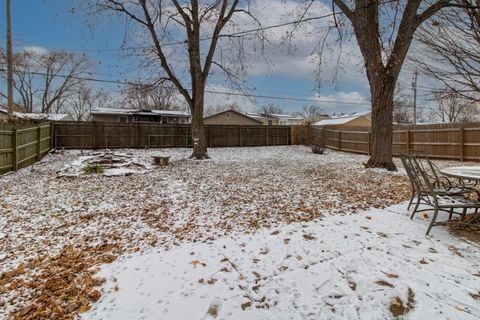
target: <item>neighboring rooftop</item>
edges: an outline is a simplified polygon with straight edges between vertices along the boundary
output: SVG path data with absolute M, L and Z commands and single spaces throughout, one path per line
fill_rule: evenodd
M 361 118 L 367 118 L 369 121 L 370 112 L 366 112 L 364 113 L 353 113 L 338 115 L 332 115 L 330 119 L 326 119 L 318 121 L 313 124 L 315 126 L 328 126 L 341 125 L 346 124 L 356 119 Z
M 304 118 L 302 116 L 286 114 L 269 114 L 266 116 L 280 119 L 288 119 L 299 120 L 303 120 Z
M 14 112 L 13 115 L 18 118 L 20 119 L 29 120 L 41 120 L 58 121 L 73 120 L 73 118 L 68 114 L 56 114 L 36 113 L 32 113 Z M 0 107 L 0 113 L 4 113 L 6 114 L 9 112 L 5 109 Z
M 190 117 L 190 114 L 187 112 L 175 110 L 141 110 L 137 109 L 117 108 L 99 108 L 91 111 L 92 114 L 98 114 L 119 115 L 117 114 L 132 115 L 134 114 L 139 115 L 170 115 L 180 117 Z

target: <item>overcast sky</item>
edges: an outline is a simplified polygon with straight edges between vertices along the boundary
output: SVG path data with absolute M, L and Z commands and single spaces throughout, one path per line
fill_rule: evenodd
M 271 29 L 266 34 L 268 41 L 262 56 L 256 42 L 246 43 L 244 48 L 250 52 L 246 63 L 249 76 L 248 86 L 251 94 L 269 98 L 249 98 L 238 96 L 218 94 L 206 94 L 206 105 L 212 105 L 237 102 L 249 111 L 254 111 L 256 107 L 269 103 L 275 103 L 292 112 L 301 110 L 302 106 L 314 102 L 327 113 L 356 111 L 361 112 L 370 110 L 369 88 L 363 68 L 363 61 L 354 39 L 344 42 L 342 50 L 341 68 L 337 68 L 337 45 L 332 41 L 323 62 L 321 78 L 327 82 L 332 80 L 337 76 L 335 83 L 325 84 L 318 88 L 317 74 L 318 58 L 314 53 L 318 38 L 316 34 L 331 22 L 328 18 L 315 21 L 296 30 L 296 35 L 288 47 L 284 40 L 286 33 L 292 30 L 293 26 Z M 73 1 L 59 0 L 13 0 L 12 5 L 12 17 L 14 50 L 49 50 L 60 49 L 87 54 L 97 66 L 93 77 L 101 79 L 129 81 L 145 78 L 145 69 L 139 67 L 138 60 L 139 51 L 115 50 L 125 46 L 134 46 L 149 42 L 137 34 L 126 32 L 123 24 L 118 20 L 96 19 L 93 26 L 85 22 L 93 20 L 80 13 L 71 14 L 69 10 Z M 261 20 L 264 27 L 294 20 L 298 17 L 293 13 L 297 5 L 296 1 L 264 0 L 254 2 L 253 12 Z M 233 91 L 218 73 L 214 73 L 209 80 L 208 90 L 217 92 Z M 331 8 L 319 1 L 309 12 L 309 16 L 320 16 L 329 13 Z M 411 81 L 411 72 L 407 70 L 401 76 L 401 83 L 408 93 Z M 92 85 L 114 93 L 120 90 L 121 86 L 96 83 Z M 254 27 L 242 16 L 236 21 L 246 29 Z M 149 65 L 149 72 L 154 72 L 158 66 Z M 5 8 L 5 0 L 0 0 L 0 7 Z

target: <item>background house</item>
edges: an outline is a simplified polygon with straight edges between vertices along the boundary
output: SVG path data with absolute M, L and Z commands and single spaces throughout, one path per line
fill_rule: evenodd
M 149 110 L 127 109 L 102 108 L 92 110 L 91 113 L 92 121 L 99 122 L 127 123 L 138 122 L 158 122 L 164 124 L 185 124 L 190 123 L 191 117 L 187 112 L 171 110 Z
M 34 113 L 26 113 L 14 111 L 13 115 L 14 115 L 15 118 L 25 120 L 38 120 L 59 121 L 73 121 L 74 119 L 68 114 L 56 114 Z M 8 114 L 8 110 L 3 108 L 0 108 L 0 120 L 5 120 L 9 118 Z
M 274 125 L 301 125 L 305 119 L 301 116 L 297 116 L 286 114 L 268 114 L 267 117 L 268 118 L 272 120 L 271 124 Z
M 248 116 L 259 121 L 265 125 L 299 125 L 304 123 L 305 119 L 304 117 L 287 114 L 265 114 L 247 113 L 247 117 Z
M 208 125 L 262 125 L 263 123 L 256 119 L 236 111 L 232 110 L 227 110 L 204 118 L 204 123 Z
M 249 113 L 247 112 L 246 114 L 247 116 L 256 120 L 260 122 L 264 125 L 268 125 L 268 118 L 257 113 Z
M 323 127 L 336 128 L 341 129 L 339 128 L 358 127 L 371 127 L 371 113 L 369 112 L 367 113 L 355 113 L 339 115 L 335 115 L 328 119 L 321 120 L 313 124 L 313 126 Z

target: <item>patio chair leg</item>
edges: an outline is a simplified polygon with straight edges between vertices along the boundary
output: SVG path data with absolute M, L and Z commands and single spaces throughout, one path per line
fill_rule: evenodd
M 409 211 L 415 196 L 415 195 L 412 191 L 412 193 L 407 209 L 407 211 Z
M 449 212 L 449 215 L 448 220 L 450 221 L 452 219 L 453 213 L 453 208 L 451 208 Z
M 418 196 L 417 199 L 417 201 L 414 209 L 410 218 L 410 219 L 414 219 L 413 218 L 419 206 L 420 202 L 420 196 Z
M 431 230 L 431 229 L 435 223 L 438 213 L 438 208 L 435 208 L 434 214 L 433 215 L 429 226 L 427 230 L 426 235 L 429 235 L 429 233 Z
M 464 220 L 465 220 L 467 209 L 468 208 L 464 208 L 462 212 L 461 219 Z

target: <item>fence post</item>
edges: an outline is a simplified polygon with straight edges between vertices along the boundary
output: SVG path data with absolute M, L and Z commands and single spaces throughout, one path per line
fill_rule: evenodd
M 243 147 L 243 126 L 240 126 L 239 131 L 240 147 Z
M 326 138 L 325 140 L 325 128 L 322 127 L 322 147 L 326 148 L 324 147 L 326 147 L 325 142 Z
M 52 122 L 50 122 L 50 139 L 49 143 L 50 149 L 51 150 L 55 148 L 55 132 L 54 123 Z
M 266 130 L 266 145 L 269 146 L 269 128 L 267 125 Z
M 37 141 L 36 148 L 37 156 L 37 160 L 38 162 L 41 158 L 41 125 L 39 125 L 39 127 L 37 129 Z
M 339 140 L 339 145 L 338 150 L 341 151 L 342 149 L 342 132 L 343 131 L 339 130 L 339 137 L 338 142 Z
M 410 139 L 411 139 L 410 135 L 410 131 L 408 128 L 406 131 L 406 148 L 405 152 L 406 151 L 410 150 Z
M 97 148 L 96 145 L 96 122 L 92 122 L 92 149 L 96 149 Z
M 17 150 L 18 152 L 17 145 L 17 128 L 14 128 L 12 134 L 12 160 L 13 170 L 16 171 L 18 170 L 18 162 L 17 155 L 18 157 Z
M 212 142 L 212 129 L 215 127 L 210 126 L 209 129 L 209 135 L 208 133 L 209 141 L 209 147 L 213 147 Z
M 460 161 L 462 161 L 463 163 L 465 156 L 464 139 L 464 128 L 462 127 L 459 128 L 460 140 L 460 144 L 459 142 L 460 148 Z

